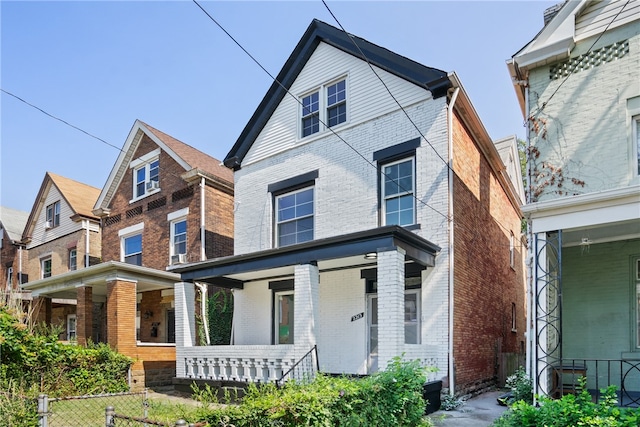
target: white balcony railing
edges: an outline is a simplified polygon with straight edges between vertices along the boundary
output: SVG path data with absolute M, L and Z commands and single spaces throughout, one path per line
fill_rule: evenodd
M 177 362 L 176 374 L 178 378 L 215 380 L 223 381 L 258 382 L 262 383 L 275 382 L 296 363 L 293 345 L 252 345 L 242 346 L 234 345 L 232 346 L 205 346 L 177 348 L 176 358 Z

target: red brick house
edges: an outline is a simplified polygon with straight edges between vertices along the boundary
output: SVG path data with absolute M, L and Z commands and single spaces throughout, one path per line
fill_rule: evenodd
M 106 342 L 119 351 L 135 359 L 132 369 L 132 388 L 169 384 L 175 375 L 175 332 L 173 286 L 179 279 L 179 275 L 167 271 L 168 266 L 232 254 L 233 244 L 233 174 L 217 160 L 166 134 L 136 120 L 103 188 L 92 202 L 91 211 L 102 222 L 101 263 L 81 271 L 71 272 L 30 283 L 25 287 L 38 296 L 71 293 L 77 301 L 77 341 L 84 344 L 89 339 Z M 201 291 L 206 297 L 206 287 Z

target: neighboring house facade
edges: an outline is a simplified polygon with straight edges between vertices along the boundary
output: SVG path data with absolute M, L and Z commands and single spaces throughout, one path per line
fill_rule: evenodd
M 90 210 L 102 223 L 102 263 L 84 270 L 29 283 L 28 288 L 36 295 L 71 294 L 76 299 L 78 316 L 77 339 L 80 344 L 90 340 L 108 343 L 120 352 L 133 358 L 132 388 L 170 384 L 175 374 L 175 330 L 173 285 L 180 278 L 177 274 L 166 271 L 168 266 L 231 254 L 233 245 L 233 175 L 219 161 L 140 121 L 136 120 L 103 189 L 93 199 Z M 95 304 L 104 304 L 105 316 L 96 316 Z M 201 298 L 206 299 L 206 288 L 202 288 Z M 103 330 L 104 334 L 96 337 L 95 330 Z
M 36 197 L 22 235 L 22 240 L 28 253 L 27 273 L 30 281 L 42 280 L 65 273 L 82 269 L 90 265 L 100 262 L 101 249 L 100 219 L 91 212 L 100 190 L 97 188 L 47 171 Z M 76 338 L 76 330 L 77 318 L 75 297 L 58 296 L 53 298 L 46 297 L 34 299 L 38 320 L 63 327 L 60 340 L 72 340 Z M 23 288 L 28 290 L 28 284 L 22 283 Z
M 640 403 L 640 29 L 640 1 L 570 1 L 547 10 L 544 29 L 507 62 L 521 107 L 528 124 L 528 201 L 523 210 L 530 223 L 530 240 L 532 273 L 529 285 L 531 324 L 528 358 L 536 393 L 557 396 L 573 390 L 578 375 L 586 375 L 588 388 L 594 392 L 612 383 L 622 389 L 621 400 L 623 405 Z
M 520 244 L 520 203 L 515 188 L 522 183 L 510 180 L 501 159 L 455 74 L 429 68 L 359 38 L 353 38 L 331 26 L 314 19 L 276 79 L 272 85 L 224 162 L 234 170 L 236 195 L 234 256 L 171 268 L 181 274 L 183 282 L 176 284 L 177 379 L 269 381 L 278 379 L 298 361 L 307 367 L 316 352 L 320 371 L 337 374 L 368 374 L 384 368 L 393 357 L 403 356 L 440 369 L 434 376 L 458 394 L 495 385 L 499 355 L 523 353 L 525 320 L 523 253 Z M 195 320 L 188 304 L 200 282 L 234 289 L 234 315 L 232 343 L 226 346 L 195 346 Z M 391 92 L 392 97 L 360 54 L 360 48 Z
M 0 288 L 1 292 L 20 291 L 20 284 L 28 281 L 28 277 L 26 273 L 26 266 L 28 262 L 28 252 L 24 251 L 24 246 L 22 242 L 22 234 L 26 225 L 29 216 L 28 212 L 18 210 L 2 206 L 0 206 Z

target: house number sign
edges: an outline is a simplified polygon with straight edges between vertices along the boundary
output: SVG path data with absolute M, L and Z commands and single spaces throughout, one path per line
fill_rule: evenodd
M 358 320 L 364 317 L 364 312 L 361 312 L 351 317 L 351 322 Z

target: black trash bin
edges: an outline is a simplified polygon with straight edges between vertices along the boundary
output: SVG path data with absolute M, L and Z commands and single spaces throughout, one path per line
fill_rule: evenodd
M 423 397 L 427 403 L 425 409 L 425 414 L 429 414 L 435 412 L 440 408 L 441 404 L 441 400 L 442 380 L 426 382 L 423 387 Z

